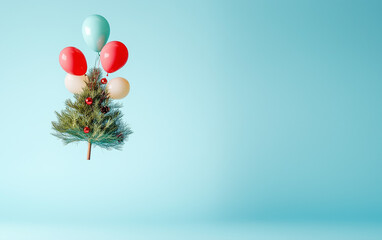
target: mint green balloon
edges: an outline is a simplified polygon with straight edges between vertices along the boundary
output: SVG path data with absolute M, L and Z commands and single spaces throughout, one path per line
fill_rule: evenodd
M 110 28 L 109 24 L 106 19 L 102 16 L 98 15 L 92 15 L 87 17 L 84 21 L 82 25 L 82 31 L 83 37 L 87 45 L 93 50 L 97 52 L 100 52 L 105 44 L 106 44 L 110 34 Z

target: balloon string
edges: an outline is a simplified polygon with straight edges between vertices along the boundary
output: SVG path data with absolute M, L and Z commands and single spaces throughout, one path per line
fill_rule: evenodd
M 100 62 L 100 54 L 98 51 L 97 57 L 96 55 L 94 67 L 97 68 L 99 68 Z M 101 73 L 97 74 L 99 75 Z M 97 64 L 98 61 L 98 66 Z M 98 75 L 97 78 L 98 79 Z
M 99 68 L 100 64 L 100 54 L 98 51 L 98 56 L 96 58 L 95 67 Z M 97 63 L 98 60 L 98 65 Z
M 97 61 L 99 56 L 98 55 L 95 59 L 95 62 L 94 67 L 98 66 L 97 65 Z

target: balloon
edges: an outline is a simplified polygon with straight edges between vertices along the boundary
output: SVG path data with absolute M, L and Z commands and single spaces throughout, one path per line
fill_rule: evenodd
M 125 79 L 121 77 L 116 77 L 118 78 L 114 78 L 109 81 L 106 86 L 109 96 L 113 99 L 120 99 L 124 98 L 128 94 L 130 90 L 130 86 L 129 82 Z
M 70 74 L 67 74 L 65 78 L 65 86 L 71 93 L 78 94 L 82 92 L 84 87 L 88 86 L 85 84 L 89 82 L 89 81 L 88 77 L 86 75 L 78 76 Z
M 100 52 L 102 48 L 106 43 L 109 37 L 110 33 L 110 28 L 109 24 L 106 19 L 102 16 L 98 15 L 92 15 L 87 17 L 84 21 L 82 25 L 82 31 L 83 37 L 87 45 L 93 50 L 97 52 Z
M 82 52 L 78 49 L 74 47 L 65 47 L 60 53 L 59 58 L 59 62 L 62 68 L 68 73 L 79 76 L 79 75 L 83 75 L 86 73 L 87 69 L 87 63 L 85 57 Z
M 111 41 L 104 46 L 100 54 L 100 59 L 102 66 L 106 72 L 110 73 L 114 72 L 118 70 L 122 67 L 124 66 L 128 59 L 128 51 L 125 45 L 122 43 L 118 41 Z

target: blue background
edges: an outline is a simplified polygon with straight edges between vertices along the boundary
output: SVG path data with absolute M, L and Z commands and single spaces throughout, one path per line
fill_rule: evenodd
M 358 239 L 356 234 L 332 224 L 355 224 L 363 228 L 373 226 L 373 231 L 366 231 L 371 239 L 382 236 L 381 222 L 382 218 L 382 107 L 382 66 L 381 1 L 211 1 L 34 1 L 29 3 L 5 2 L 0 8 L 1 39 L 0 50 L 1 82 L 0 95 L 2 99 L 0 125 L 0 236 L 4 239 L 44 239 L 46 232 L 46 239 L 74 239 L 82 234 L 102 238 L 98 226 L 121 227 L 104 234 L 116 233 L 115 240 L 133 233 L 126 228 L 152 230 L 137 232 L 132 239 L 183 239 L 191 233 L 200 235 L 191 238 L 230 236 L 234 239 L 257 236 L 261 239 L 283 239 L 293 235 L 296 240 L 303 231 L 310 236 L 311 228 L 303 226 L 309 223 L 329 224 L 339 234 L 349 234 L 346 239 Z M 83 51 L 90 66 L 94 65 L 95 53 L 86 46 L 81 33 L 82 22 L 89 14 L 102 14 L 112 26 L 109 41 L 123 41 L 131 53 L 127 65 L 108 77 L 125 77 L 131 84 L 130 94 L 123 100 L 125 117 L 134 132 L 122 151 L 109 151 L 94 147 L 91 161 L 86 161 L 86 143 L 63 146 L 62 142 L 50 135 L 54 112 L 64 108 L 64 100 L 73 96 L 64 87 L 65 74 L 58 62 L 58 54 L 64 47 L 75 46 Z M 300 223 L 303 227 L 287 227 L 281 224 Z M 88 227 L 79 234 L 72 227 Z M 165 226 L 152 236 L 153 228 Z M 272 236 L 273 229 L 278 229 L 280 236 Z M 204 227 L 211 226 L 209 234 L 205 235 Z M 333 233 L 325 228 L 328 234 L 324 238 L 328 239 Z M 65 225 L 67 230 L 54 230 Z

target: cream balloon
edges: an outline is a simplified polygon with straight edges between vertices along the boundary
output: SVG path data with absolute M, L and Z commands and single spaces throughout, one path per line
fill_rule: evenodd
M 121 77 L 117 77 L 110 80 L 107 84 L 107 89 L 109 96 L 113 99 L 121 99 L 128 95 L 128 94 L 130 90 L 130 86 L 129 82 L 125 79 Z
M 77 94 L 81 93 L 83 89 L 88 81 L 88 77 L 85 75 L 78 76 L 70 74 L 67 74 L 65 78 L 65 87 L 72 93 Z

